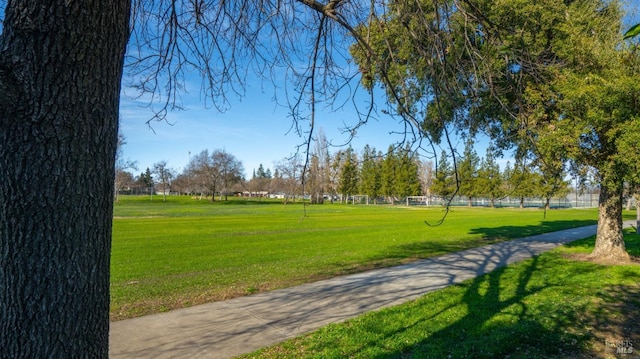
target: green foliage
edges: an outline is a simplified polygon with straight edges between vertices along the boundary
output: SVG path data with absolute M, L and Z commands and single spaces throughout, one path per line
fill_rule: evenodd
M 350 146 L 345 152 L 341 168 L 340 177 L 340 183 L 338 188 L 339 192 L 346 196 L 354 195 L 357 194 L 358 186 L 358 162 L 357 155 Z
M 392 2 L 382 18 L 372 17 L 370 23 L 358 29 L 362 37 L 368 39 L 372 53 L 356 46 L 352 47 L 352 53 L 363 74 L 363 82 L 369 89 L 377 82 L 386 89 L 389 101 L 398 105 L 398 112 L 422 120 L 422 130 L 438 143 L 446 126 L 451 126 L 459 132 L 474 135 L 480 131 L 488 133 L 501 147 L 510 145 L 519 127 L 515 116 L 526 110 L 523 90 L 530 84 L 536 84 L 550 77 L 555 55 L 551 47 L 562 35 L 557 25 L 564 22 L 566 7 L 562 2 L 547 0 L 534 2 L 512 1 L 482 1 L 475 3 L 446 1 L 438 2 L 425 0 L 416 2 L 398 1 Z
M 522 163 L 517 162 L 514 166 L 514 168 L 511 168 L 509 163 L 503 174 L 503 184 L 505 195 L 509 197 L 515 197 L 520 199 L 520 207 L 524 208 L 524 197 L 539 197 L 540 195 L 538 185 L 539 181 L 538 177 L 538 173 L 534 173 L 532 168 Z
M 449 163 L 447 153 L 443 151 L 441 155 L 440 160 L 436 169 L 436 173 L 435 178 L 431 187 L 432 193 L 440 196 L 444 198 L 449 198 L 454 195 L 457 190 L 457 182 L 455 172 Z
M 418 175 L 418 165 L 408 145 L 403 149 L 399 149 L 396 154 L 397 164 L 396 173 L 394 193 L 397 197 L 402 198 L 409 196 L 420 194 L 420 181 Z
M 372 148 L 368 145 L 366 145 L 363 151 L 362 162 L 360 169 L 360 192 L 375 200 L 381 194 L 380 190 L 381 186 L 381 161 L 376 152 L 375 148 Z
M 625 33 L 623 38 L 626 40 L 626 39 L 630 39 L 635 37 L 639 35 L 640 33 L 640 24 L 637 24 L 633 26 Z
M 462 159 L 459 161 L 458 170 L 458 174 L 460 181 L 460 187 L 459 194 L 468 198 L 469 205 L 471 205 L 471 199 L 478 196 L 481 192 L 479 181 L 479 172 L 480 159 L 473 146 L 473 141 L 468 140 L 465 147 Z
M 554 0 L 526 1 L 519 0 L 463 2 L 462 1 L 391 1 L 381 17 L 372 16 L 369 22 L 358 29 L 360 36 L 371 40 L 369 48 L 352 47 L 352 54 L 363 71 L 363 81 L 369 89 L 378 83 L 386 90 L 389 101 L 397 106 L 397 112 L 413 121 L 421 121 L 420 128 L 426 136 L 436 142 L 453 132 L 473 136 L 480 132 L 488 134 L 496 151 L 516 147 L 519 159 L 531 158 L 542 175 L 543 196 L 547 198 L 561 194 L 567 187 L 563 180 L 568 160 L 579 171 L 588 168 L 594 169 L 602 192 L 618 199 L 622 194 L 623 182 L 637 176 L 638 151 L 631 149 L 631 143 L 639 137 L 640 127 L 634 125 L 640 116 L 640 81 L 640 52 L 620 37 L 622 13 L 620 2 L 615 0 L 558 1 Z M 609 201 L 610 208 L 603 212 L 602 220 L 618 224 L 620 215 L 617 202 Z M 496 198 L 498 188 L 487 182 L 483 187 L 489 197 Z M 449 192 L 441 179 L 435 191 L 445 195 Z M 606 236 L 602 231 L 599 239 L 606 241 L 614 236 Z M 622 246 L 608 246 L 624 253 Z M 626 34 L 632 36 L 640 29 L 635 28 Z M 616 236 L 621 240 L 620 228 L 616 227 Z
M 397 160 L 395 153 L 395 149 L 393 146 L 389 146 L 389 147 L 383 161 L 381 171 L 381 190 L 382 194 L 389 198 L 393 198 L 395 195 L 395 184 L 396 178 Z
M 155 184 L 154 183 L 153 177 L 151 171 L 147 166 L 145 172 L 141 173 L 136 182 L 145 187 L 151 187 Z
M 232 198 L 221 202 L 199 201 L 187 196 L 168 196 L 167 202 L 149 201 L 147 197 L 121 196 L 121 201 L 114 206 L 113 239 L 111 265 L 111 319 L 137 316 L 246 294 L 250 291 L 264 291 L 383 266 L 388 266 L 482 245 L 496 241 L 570 227 L 595 223 L 595 210 L 566 210 L 549 212 L 544 222 L 542 211 L 470 209 L 465 208 L 452 211 L 443 225 L 431 228 L 424 225 L 423 220 L 436 220 L 443 215 L 440 208 L 406 209 L 388 206 L 354 206 L 325 204 L 308 208 L 306 217 L 301 222 L 302 206 L 269 200 L 255 201 Z
M 257 171 L 254 171 L 253 178 L 262 179 L 268 179 L 272 178 L 271 171 L 272 170 L 268 169 L 265 170 L 262 163 L 260 163 L 258 168 Z
M 621 182 L 626 176 L 633 173 L 639 158 L 637 151 L 633 151 L 627 142 L 637 139 L 640 129 L 636 126 L 640 113 L 640 109 L 637 105 L 640 94 L 640 85 L 637 80 L 640 75 L 637 64 L 639 59 L 635 55 L 615 53 L 602 60 L 619 64 L 602 71 L 588 70 L 584 72 L 567 74 L 555 84 L 563 92 L 563 99 L 559 104 L 567 116 L 554 124 L 557 128 L 556 132 L 544 134 L 552 140 L 562 143 L 573 159 L 580 163 L 597 169 L 604 185 L 611 186 Z M 631 66 L 622 66 L 623 61 L 629 61 Z
M 607 176 L 613 153 L 620 153 L 613 139 L 620 134 L 623 123 L 636 117 L 640 107 L 635 105 L 637 96 L 637 53 L 627 51 L 618 33 L 621 15 L 619 4 L 615 1 L 590 0 L 577 2 L 560 2 L 553 0 L 530 2 L 517 0 L 501 1 L 481 1 L 473 6 L 466 2 L 434 2 L 425 0 L 418 2 L 393 1 L 383 18 L 373 18 L 367 26 L 359 28 L 360 33 L 370 39 L 373 55 L 354 45 L 352 52 L 363 71 L 363 80 L 370 88 L 375 81 L 386 88 L 389 100 L 402 108 L 398 111 L 423 120 L 423 128 L 437 142 L 446 126 L 450 126 L 460 133 L 474 134 L 480 130 L 490 135 L 497 149 L 518 145 L 522 153 L 529 152 L 549 167 L 559 168 L 554 162 L 572 160 L 581 165 L 594 167 Z M 559 171 L 542 169 L 543 174 L 555 176 Z M 613 171 L 627 170 L 614 164 Z M 372 63 L 373 59 L 381 59 L 380 63 Z
M 502 176 L 498 165 L 495 159 L 494 153 L 491 147 L 488 147 L 486 155 L 481 164 L 478 173 L 478 182 L 479 194 L 484 197 L 487 197 L 490 201 L 491 207 L 495 207 L 495 201 L 505 195 L 502 184 Z

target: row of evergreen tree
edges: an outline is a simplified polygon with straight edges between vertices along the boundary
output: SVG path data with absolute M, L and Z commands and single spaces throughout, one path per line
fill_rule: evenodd
M 517 163 L 512 166 L 509 161 L 501 171 L 493 148 L 489 147 L 484 158 L 480 158 L 474 148 L 471 141 L 465 147 L 462 157 L 453 162 L 447 152 L 442 153 L 430 190 L 431 193 L 447 198 L 451 198 L 456 195 L 467 198 L 469 207 L 475 198 L 487 199 L 493 208 L 496 200 L 507 197 L 518 198 L 522 208 L 526 198 L 542 198 L 548 208 L 551 198 L 566 196 L 570 191 L 570 183 L 565 179 L 566 173 L 564 167 L 557 171 L 544 171 L 544 167 L 533 164 L 526 165 L 522 163 Z
M 391 202 L 407 196 L 420 195 L 426 187 L 422 183 L 420 174 L 422 166 L 415 153 L 407 144 L 405 148 L 390 146 L 386 152 L 378 151 L 373 147 L 366 145 L 359 156 L 351 147 L 343 151 L 339 151 L 332 156 L 326 154 L 324 166 L 316 152 L 311 157 L 307 180 L 312 202 L 322 202 L 321 195 L 334 195 L 339 194 L 342 199 L 351 197 L 355 195 L 366 195 L 375 202 L 381 197 Z
M 392 203 L 410 196 L 426 195 L 447 199 L 457 196 L 466 198 L 470 207 L 475 199 L 487 199 L 492 206 L 496 200 L 506 197 L 519 198 L 522 207 L 526 198 L 541 198 L 547 201 L 554 197 L 565 196 L 569 191 L 569 184 L 565 179 L 566 174 L 564 170 L 558 172 L 544 171 L 539 167 L 507 164 L 502 171 L 498 164 L 495 152 L 489 148 L 484 159 L 479 156 L 471 142 L 466 145 L 463 156 L 452 157 L 449 152 L 443 151 L 435 166 L 432 160 L 421 160 L 410 146 L 390 146 L 385 153 L 367 145 L 359 153 L 351 147 L 330 154 L 326 145 L 316 146 L 309 157 L 308 163 L 300 156 L 288 158 L 276 164 L 274 172 L 260 164 L 259 168 L 253 171 L 251 179 L 247 180 L 241 174 L 243 165 L 234 156 L 223 151 L 214 151 L 210 154 L 206 150 L 192 158 L 188 167 L 180 175 L 168 169 L 165 161 L 155 165 L 153 171 L 147 170 L 134 180 L 130 174 L 127 183 L 145 188 L 160 185 L 163 192 L 193 193 L 204 193 L 208 195 L 222 191 L 229 193 L 248 193 L 252 194 L 279 193 L 290 199 L 302 195 L 308 195 L 313 203 L 322 203 L 325 199 L 345 201 L 356 196 L 366 196 L 371 203 L 382 201 Z M 232 166 L 219 166 L 217 162 L 235 164 Z M 224 169 L 224 176 L 217 173 Z M 230 159 L 225 162 L 219 158 Z

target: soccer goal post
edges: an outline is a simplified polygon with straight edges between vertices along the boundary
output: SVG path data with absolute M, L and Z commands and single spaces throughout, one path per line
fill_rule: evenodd
M 354 195 L 352 198 L 353 202 L 351 203 L 356 204 L 369 204 L 369 196 L 367 195 Z

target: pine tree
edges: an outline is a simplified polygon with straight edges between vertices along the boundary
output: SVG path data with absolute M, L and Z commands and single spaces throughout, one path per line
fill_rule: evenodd
M 418 171 L 418 166 L 412 155 L 409 144 L 405 148 L 400 151 L 397 157 L 397 165 L 395 187 L 395 192 L 398 197 L 402 198 L 413 195 L 420 195 L 420 181 Z
M 495 159 L 495 154 L 493 149 L 490 146 L 487 150 L 486 156 L 482 162 L 479 171 L 478 182 L 480 190 L 479 194 L 485 197 L 489 198 L 491 208 L 494 208 L 496 199 L 501 198 L 504 194 L 502 187 L 502 178 L 500 169 Z
M 457 189 L 453 170 L 448 160 L 447 154 L 444 150 L 441 154 L 440 160 L 436 168 L 436 174 L 431 188 L 433 193 L 438 195 L 445 199 L 451 198 L 455 193 Z
M 535 176 L 530 167 L 525 164 L 517 161 L 512 169 L 509 162 L 503 173 L 503 186 L 505 190 L 505 195 L 511 197 L 515 197 L 519 199 L 519 207 L 524 209 L 525 205 L 524 201 L 526 197 L 534 197 L 538 195 L 537 186 L 537 181 Z
M 474 144 L 472 140 L 468 140 L 465 146 L 464 154 L 458 166 L 458 174 L 460 186 L 459 194 L 467 197 L 469 207 L 472 207 L 472 199 L 478 195 L 478 168 L 480 161 L 479 157 L 473 146 Z
M 393 146 L 389 146 L 389 147 L 382 163 L 381 170 L 381 193 L 386 197 L 387 201 L 389 201 L 393 204 L 395 200 L 396 193 L 395 192 L 396 188 L 395 188 L 397 161 L 395 154 L 395 149 Z
M 377 198 L 380 194 L 381 182 L 380 165 L 380 161 L 377 160 L 376 150 L 368 145 L 366 145 L 363 150 L 362 161 L 359 178 L 360 178 L 360 189 L 361 193 L 366 195 L 376 203 L 377 203 Z
M 340 177 L 339 190 L 344 196 L 348 197 L 356 194 L 358 187 L 358 170 L 357 155 L 350 146 L 345 152 L 344 161 L 342 165 Z

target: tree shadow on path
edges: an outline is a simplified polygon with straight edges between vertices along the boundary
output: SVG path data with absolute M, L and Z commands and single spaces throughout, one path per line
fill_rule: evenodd
M 578 220 L 576 221 L 544 221 L 536 225 L 516 226 L 504 226 L 473 228 L 469 231 L 469 235 L 476 237 L 476 239 L 470 239 L 453 241 L 449 240 L 442 240 L 439 238 L 428 238 L 424 240 L 394 246 L 387 248 L 375 258 L 381 261 L 392 259 L 402 260 L 409 258 L 429 258 L 434 256 L 486 245 L 545 233 L 553 232 L 561 230 L 588 226 L 596 224 L 596 220 Z
M 525 237 L 539 234 L 552 232 L 566 229 L 582 227 L 596 224 L 598 222 L 595 220 L 573 220 L 569 221 L 565 220 L 557 221 L 542 221 L 538 224 L 534 225 L 518 226 L 506 226 L 484 227 L 470 229 L 469 234 L 475 235 L 480 234 L 483 239 L 488 240 L 505 240 Z

